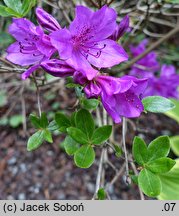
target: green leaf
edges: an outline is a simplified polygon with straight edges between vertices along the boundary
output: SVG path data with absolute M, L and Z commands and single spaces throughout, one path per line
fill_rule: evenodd
M 54 131 L 59 130 L 59 126 L 57 124 L 55 120 L 54 120 L 50 122 L 47 128 L 49 131 Z
M 83 146 L 75 152 L 74 159 L 76 165 L 81 168 L 89 168 L 93 163 L 95 159 L 95 153 L 93 148 L 89 145 L 84 145 L 86 146 Z
M 44 130 L 40 130 L 38 131 L 31 136 L 28 140 L 27 146 L 27 150 L 30 151 L 34 150 L 40 147 L 40 144 L 41 146 L 44 140 Z
M 46 115 L 47 114 L 43 112 L 41 115 L 40 120 L 40 124 L 43 129 L 47 128 L 48 124 L 48 120 Z
M 33 125 L 34 126 L 39 129 L 40 128 L 41 128 L 40 120 L 36 115 L 32 114 L 30 114 L 29 118 L 31 122 Z
M 4 9 L 6 10 L 5 11 L 11 15 L 9 16 L 18 17 L 19 18 L 23 16 L 19 13 L 8 7 Z
M 174 103 L 170 100 L 166 98 L 159 96 L 149 96 L 151 97 L 147 97 L 142 100 L 142 102 L 144 106 L 145 111 L 147 111 L 155 113 L 163 113 L 168 111 L 174 108 L 175 108 L 175 107 Z
M 99 103 L 99 100 L 95 99 L 88 99 L 84 98 L 82 101 L 82 104 L 85 109 L 90 110 L 94 110 L 98 107 Z
M 76 127 L 76 116 L 77 112 L 73 112 L 70 119 L 71 125 L 71 126 Z
M 121 157 L 121 156 L 123 153 L 122 148 L 119 146 L 115 144 L 113 146 L 115 150 L 115 153 L 116 157 Z
M 167 158 L 163 157 L 165 158 L 160 158 L 149 162 L 146 164 L 146 168 L 150 170 L 151 172 L 159 174 L 157 173 L 165 173 L 171 170 L 173 166 L 174 166 L 176 162 L 173 160 L 169 158 Z
M 97 196 L 98 200 L 105 200 L 106 198 L 106 193 L 104 189 L 105 188 L 100 188 L 97 193 Z
M 2 5 L 0 5 L 0 16 L 7 17 L 11 15 L 5 10 L 8 8 Z
M 138 182 L 139 186 L 144 193 L 148 196 L 151 197 L 155 197 L 159 195 L 161 191 L 161 184 L 160 179 L 157 175 L 146 169 L 143 169 L 139 174 L 138 178 Z
M 12 115 L 14 116 L 10 117 L 9 122 L 10 126 L 14 128 L 15 128 L 22 124 L 23 120 L 23 119 L 22 115 Z
M 170 150 L 170 141 L 168 136 L 159 136 L 159 137 L 155 139 L 148 145 L 149 161 L 151 161 L 162 157 L 166 157 L 168 154 Z
M 177 159 L 176 162 L 175 166 L 171 169 L 168 173 L 162 174 L 159 175 L 161 181 L 162 187 L 162 191 L 158 197 L 159 200 L 179 200 L 179 159 Z
M 92 144 L 96 145 L 100 145 L 101 144 L 109 138 L 111 134 L 112 130 L 112 126 L 110 125 L 107 125 L 100 127 L 95 130 L 93 135 L 92 138 Z
M 138 176 L 136 175 L 130 175 L 131 179 L 133 182 L 134 183 L 138 185 Z
M 79 129 L 74 127 L 70 127 L 66 129 L 68 130 L 67 131 L 68 135 L 69 135 L 77 142 L 81 144 L 84 144 L 85 145 L 89 143 L 89 141 L 85 133 Z
M 65 150 L 68 155 L 74 155 L 77 150 L 78 150 L 80 145 L 78 144 L 80 143 L 78 143 L 69 136 L 67 136 L 64 141 L 64 146 Z
M 148 160 L 148 152 L 146 144 L 143 139 L 140 139 L 142 138 L 136 136 L 134 139 L 132 149 L 132 153 L 135 160 L 139 165 L 144 165 Z
M 30 11 L 33 6 L 35 6 L 36 2 L 36 0 L 23 0 L 21 13 L 22 13 L 24 17 L 29 11 Z
M 166 115 L 173 119 L 179 123 L 179 100 L 177 100 L 171 99 L 171 101 L 175 104 L 175 108 L 165 113 L 165 115 Z
M 59 112 L 55 114 L 55 120 L 58 126 L 59 126 L 59 130 L 62 132 L 66 132 L 66 129 L 71 126 L 71 123 L 68 117 L 65 115 Z
M 50 131 L 46 129 L 47 130 L 44 130 L 43 136 L 44 140 L 45 140 L 50 143 L 53 143 L 52 135 Z
M 84 109 L 82 109 L 78 111 L 76 115 L 76 127 L 78 128 L 85 133 L 89 140 L 92 137 L 94 130 L 95 127 L 93 118 L 90 112 Z
M 21 0 L 3 0 L 4 2 L 7 6 L 8 7 L 15 11 L 16 12 L 20 14 L 21 14 L 22 10 L 21 12 L 22 8 L 22 5 Z
M 179 156 L 179 135 L 171 137 L 170 138 L 170 143 L 172 151 L 174 152 L 176 156 Z

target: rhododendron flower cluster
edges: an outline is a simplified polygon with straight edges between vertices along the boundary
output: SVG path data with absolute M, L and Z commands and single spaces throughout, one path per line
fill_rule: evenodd
M 179 85 L 179 76 L 176 72 L 175 66 L 171 65 L 165 65 L 167 64 L 160 65 L 158 61 L 157 60 L 157 56 L 156 52 L 153 51 L 141 59 L 133 65 L 131 71 L 130 70 L 130 75 L 135 76 L 139 78 L 148 78 L 148 87 L 145 92 L 144 91 L 143 97 L 156 95 L 165 97 L 170 98 L 179 98 L 179 93 L 178 89 Z M 144 52 L 148 43 L 149 42 L 145 39 L 137 46 L 136 47 L 132 46 L 131 47 L 130 46 L 132 55 L 135 57 L 139 55 Z
M 14 19 L 9 28 L 9 32 L 17 41 L 8 48 L 8 52 L 7 59 L 16 64 L 23 66 L 31 66 L 22 75 L 22 79 L 26 79 L 35 70 L 40 66 L 46 71 L 54 76 L 63 77 L 70 76 L 74 76 L 74 81 L 84 87 L 84 92 L 88 98 L 96 98 L 100 97 L 103 105 L 106 110 L 116 123 L 121 122 L 121 116 L 128 117 L 138 117 L 144 109 L 141 101 L 141 97 L 147 85 L 147 79 L 140 79 L 130 76 L 126 76 L 119 78 L 109 76 L 100 72 L 100 68 L 108 68 L 128 60 L 128 55 L 121 45 L 117 41 L 125 32 L 129 26 L 129 17 L 126 15 L 119 25 L 116 22 L 117 15 L 114 9 L 104 6 L 99 10 L 95 12 L 83 6 L 77 6 L 75 19 L 71 23 L 69 27 L 62 28 L 58 22 L 49 14 L 41 8 L 36 8 L 36 15 L 39 26 L 35 26 L 32 22 L 24 18 Z M 59 54 L 57 58 L 55 54 Z

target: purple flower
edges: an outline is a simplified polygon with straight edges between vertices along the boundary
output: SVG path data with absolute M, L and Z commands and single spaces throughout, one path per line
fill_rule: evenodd
M 87 8 L 82 6 L 76 6 L 76 16 L 74 20 L 70 25 L 69 29 L 64 28 L 51 33 L 50 35 L 52 44 L 58 51 L 61 59 L 65 59 L 68 64 L 72 66 L 77 70 L 81 70 L 86 72 L 86 76 L 90 81 L 94 78 L 97 72 L 90 64 L 98 68 L 107 67 L 111 67 L 124 61 L 125 61 L 129 58 L 123 48 L 114 41 L 109 38 L 115 30 L 116 26 L 116 12 L 112 9 L 108 8 L 107 6 L 103 6 L 99 11 L 94 12 Z
M 78 83 L 84 85 L 86 82 L 86 86 L 84 87 L 84 91 L 88 99 L 89 98 L 96 98 L 101 97 L 102 104 L 110 116 L 111 116 L 115 123 L 121 122 L 121 116 L 129 118 L 138 117 L 144 109 L 141 100 L 142 95 L 147 85 L 147 79 L 138 79 L 134 77 L 130 76 L 125 76 L 121 78 L 117 78 L 109 76 L 97 75 L 93 80 L 89 81 L 83 77 L 82 73 L 76 71 L 74 75 L 74 80 Z
M 156 95 L 165 97 L 170 98 L 174 98 L 178 99 L 179 97 L 179 93 L 178 89 L 179 85 L 179 76 L 177 73 L 176 75 L 176 70 L 174 66 L 172 65 L 167 65 L 163 64 L 161 68 L 161 72 L 158 78 L 157 76 L 156 76 L 149 79 L 149 85 L 144 94 L 145 98 L 147 96 L 151 96 Z
M 75 69 L 68 65 L 65 61 L 56 59 L 50 59 L 52 60 L 48 60 L 41 63 L 41 67 L 45 70 L 50 74 L 57 77 L 63 77 L 72 76 L 74 74 L 75 70 Z
M 39 26 L 35 26 L 33 23 L 28 20 L 24 18 L 20 18 L 18 19 L 14 18 L 12 23 L 9 28 L 9 32 L 17 41 L 9 46 L 7 50 L 8 54 L 6 58 L 13 63 L 16 64 L 23 66 L 27 66 L 34 65 L 31 67 L 26 71 L 22 74 L 22 79 L 25 79 L 30 76 L 31 73 L 39 67 L 41 62 L 50 58 L 50 56 L 54 53 L 55 49 L 52 45 L 51 45 L 49 36 L 44 34 L 42 30 Z
M 155 52 L 151 52 L 149 53 L 141 59 L 135 63 L 132 67 L 131 72 L 130 70 L 130 75 L 135 76 L 139 78 L 142 78 L 147 77 L 145 78 L 153 77 L 155 71 L 156 72 L 160 67 L 160 66 L 157 60 L 157 55 Z M 148 44 L 148 40 L 144 39 L 139 45 L 135 47 L 133 46 L 130 47 L 131 52 L 133 56 L 134 57 L 135 57 L 143 53 L 146 49 L 146 45 Z
M 117 41 L 120 39 L 120 36 L 121 38 L 128 29 L 129 27 L 129 17 L 127 14 L 121 21 L 119 25 L 116 24 L 116 26 L 115 30 L 111 36 L 110 35 L 110 39 Z
M 36 10 L 36 14 L 38 22 L 43 28 L 50 32 L 51 32 L 61 29 L 61 27 L 55 18 L 54 18 L 49 14 L 41 8 L 38 7 Z

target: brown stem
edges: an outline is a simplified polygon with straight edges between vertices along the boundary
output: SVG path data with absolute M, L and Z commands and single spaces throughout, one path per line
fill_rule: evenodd
M 127 69 L 129 68 L 135 63 L 139 60 L 146 56 L 148 53 L 157 47 L 162 43 L 171 37 L 178 32 L 179 32 L 179 25 L 178 25 L 167 34 L 163 37 L 159 39 L 159 40 L 154 43 L 149 47 L 141 54 L 136 57 L 127 64 L 123 66 L 119 71 L 118 69 L 118 72 L 122 72 Z

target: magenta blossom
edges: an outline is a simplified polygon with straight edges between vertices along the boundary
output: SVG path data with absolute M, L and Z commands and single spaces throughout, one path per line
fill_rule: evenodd
M 51 32 L 61 29 L 61 27 L 55 18 L 54 18 L 48 13 L 41 8 L 39 6 L 36 10 L 36 14 L 38 22 L 43 28 L 50 32 Z
M 90 64 L 98 68 L 102 68 L 111 67 L 124 61 L 128 59 L 127 53 L 125 52 L 123 48 L 114 41 L 108 38 L 112 35 L 115 30 L 116 26 L 116 12 L 112 9 L 104 6 L 98 11 L 94 12 L 87 8 L 83 6 L 76 6 L 76 16 L 74 20 L 70 25 L 69 29 L 64 28 L 51 33 L 50 35 L 51 41 L 53 45 L 58 51 L 61 59 L 66 60 L 66 62 L 77 70 L 84 71 L 88 72 L 84 75 L 91 81 L 95 76 L 97 72 Z
M 116 26 L 115 30 L 111 36 L 110 35 L 110 39 L 117 41 L 120 39 L 129 28 L 129 17 L 127 14 L 121 21 L 119 25 L 116 24 Z
M 84 76 L 79 72 L 75 72 L 74 77 L 74 81 L 82 85 L 85 85 L 84 89 L 85 95 L 86 93 L 87 98 L 96 98 L 101 97 L 102 104 L 110 116 L 111 116 L 115 123 L 120 123 L 122 116 L 129 118 L 138 117 L 144 109 L 141 100 L 142 95 L 147 85 L 147 79 L 138 79 L 134 77 L 130 76 L 125 76 L 121 78 L 117 78 L 109 76 L 97 75 L 93 80 L 89 81 L 85 80 Z
M 50 42 L 49 36 L 44 34 L 42 30 L 39 26 L 35 26 L 33 23 L 28 20 L 24 18 L 20 18 L 18 19 L 14 18 L 12 23 L 9 28 L 9 32 L 17 41 L 9 46 L 7 50 L 8 54 L 6 58 L 13 63 L 16 64 L 23 66 L 28 66 L 33 65 L 26 71 L 22 74 L 22 79 L 25 79 L 30 76 L 31 73 L 37 69 L 40 65 L 42 61 L 49 59 L 56 49 L 52 47 L 52 46 Z
M 52 60 L 48 60 L 41 63 L 41 67 L 50 74 L 57 77 L 62 77 L 73 76 L 73 75 L 75 71 L 75 69 L 68 65 L 65 61 L 56 59 L 50 59 Z
M 157 60 L 157 54 L 153 51 L 149 53 L 148 54 L 138 61 L 132 66 L 132 70 L 130 71 L 130 75 L 135 76 L 139 78 L 142 78 L 147 77 L 145 78 L 153 77 L 155 71 L 156 72 L 160 67 L 160 65 Z M 143 53 L 146 49 L 147 43 L 148 45 L 148 40 L 144 39 L 139 45 L 135 47 L 133 46 L 130 47 L 131 52 L 133 57 L 135 57 Z
M 174 66 L 172 65 L 162 65 L 161 70 L 159 77 L 157 76 L 150 78 L 149 82 L 150 84 L 146 90 L 144 94 L 144 96 L 150 96 L 157 95 L 169 98 L 174 98 L 179 99 L 179 93 L 178 89 L 179 85 L 179 76 L 177 73 L 176 75 L 176 70 Z

